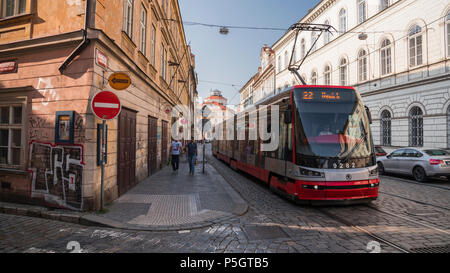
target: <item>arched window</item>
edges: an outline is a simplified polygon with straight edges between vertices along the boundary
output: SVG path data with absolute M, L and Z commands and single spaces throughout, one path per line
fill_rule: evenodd
M 284 59 L 285 67 L 283 68 L 287 68 L 289 65 L 289 60 L 288 51 L 285 51 L 284 56 L 285 61 Z
M 339 15 L 339 30 L 340 34 L 344 34 L 346 32 L 347 28 L 347 18 L 346 11 L 344 8 L 340 10 Z
M 422 37 L 422 29 L 420 26 L 416 25 L 409 30 L 409 63 L 410 67 L 415 67 L 413 66 L 421 65 L 423 62 L 423 58 Z
M 416 106 L 415 106 L 410 110 L 409 115 L 410 137 L 410 146 L 417 147 L 422 147 L 423 145 L 423 113 L 420 107 Z
M 317 85 L 317 72 L 315 71 L 313 71 L 311 75 L 311 85 Z
M 325 45 L 330 42 L 331 38 L 331 36 L 330 32 L 327 32 L 327 30 L 324 34 L 324 45 Z M 329 20 L 326 20 L 324 23 L 325 25 L 329 25 L 330 24 Z
M 368 70 L 367 72 L 368 59 L 367 52 L 363 49 L 359 51 L 358 56 L 358 80 L 359 82 L 363 82 L 367 80 L 368 78 Z
M 278 56 L 278 61 L 277 72 L 280 72 L 282 70 L 281 57 L 282 56 Z
M 292 55 L 293 63 L 294 63 L 298 61 L 297 58 L 296 50 L 293 50 L 292 54 L 293 56 Z
M 390 0 L 380 0 L 380 11 L 386 9 L 390 4 Z
M 317 33 L 314 31 L 312 31 L 311 34 L 311 45 L 312 47 L 311 52 L 312 52 L 316 51 L 317 47 L 317 42 L 316 44 L 317 37 Z
M 344 58 L 342 58 L 340 62 L 340 68 L 339 66 L 340 76 L 340 85 L 344 86 L 347 85 L 348 67 L 347 60 Z
M 447 40 L 446 38 L 447 44 L 447 56 L 450 56 L 450 10 L 447 14 L 446 19 L 446 32 Z
M 380 51 L 380 57 L 381 75 L 386 75 L 392 73 L 392 48 L 391 43 L 389 39 L 385 39 L 382 43 Z
M 447 147 L 450 148 L 450 105 L 447 109 Z
M 366 13 L 367 9 L 366 4 L 366 0 L 356 0 L 358 1 L 357 6 L 358 4 L 358 23 L 361 23 L 365 21 L 366 19 Z
M 387 110 L 383 110 L 381 114 L 381 144 L 385 146 L 390 146 L 391 144 L 391 113 Z
M 326 65 L 324 71 L 324 84 L 327 85 L 331 85 L 331 69 L 330 65 Z
M 305 39 L 302 39 L 301 42 L 301 58 L 304 58 L 306 53 L 306 44 Z

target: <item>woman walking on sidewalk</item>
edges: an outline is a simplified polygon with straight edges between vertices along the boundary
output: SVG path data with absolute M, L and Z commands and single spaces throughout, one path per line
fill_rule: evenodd
M 197 145 L 194 141 L 194 138 L 192 138 L 190 142 L 187 145 L 187 150 L 189 166 L 189 174 L 190 174 L 194 175 L 195 169 L 195 165 L 197 154 Z

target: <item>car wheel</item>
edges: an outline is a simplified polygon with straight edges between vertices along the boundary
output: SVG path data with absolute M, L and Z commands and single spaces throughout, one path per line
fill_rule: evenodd
M 426 175 L 425 170 L 421 167 L 418 166 L 413 169 L 413 175 L 416 181 L 420 182 L 424 182 L 426 179 Z
M 377 162 L 378 168 L 378 173 L 381 175 L 385 174 L 385 172 L 383 164 L 381 162 Z

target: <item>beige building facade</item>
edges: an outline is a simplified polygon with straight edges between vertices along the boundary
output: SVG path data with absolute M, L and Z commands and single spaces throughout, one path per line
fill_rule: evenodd
M 113 91 L 119 98 L 123 107 L 118 117 L 107 122 L 107 163 L 105 168 L 104 191 L 106 202 L 110 202 L 167 164 L 172 120 L 171 110 L 177 105 L 184 105 L 192 110 L 196 94 L 197 76 L 195 72 L 195 58 L 186 42 L 178 1 L 110 0 L 59 1 L 43 0 L 1 0 L 0 35 L 0 199 L 26 202 L 79 210 L 94 210 L 100 208 L 100 176 L 98 134 L 102 120 L 96 118 L 91 109 L 91 98 L 100 91 Z M 108 79 L 115 72 L 125 72 L 131 79 L 131 86 L 119 92 L 110 86 Z

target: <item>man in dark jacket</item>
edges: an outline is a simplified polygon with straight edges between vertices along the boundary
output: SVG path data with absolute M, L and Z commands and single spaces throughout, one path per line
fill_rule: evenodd
M 197 145 L 194 140 L 194 138 L 192 138 L 190 142 L 187 145 L 187 152 L 190 172 L 190 174 L 194 175 L 195 169 L 195 164 L 197 156 Z

